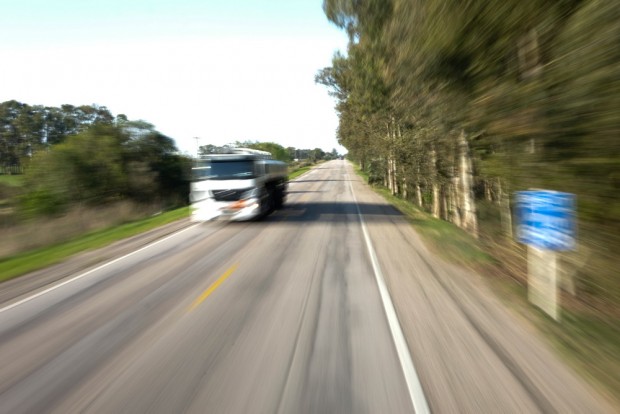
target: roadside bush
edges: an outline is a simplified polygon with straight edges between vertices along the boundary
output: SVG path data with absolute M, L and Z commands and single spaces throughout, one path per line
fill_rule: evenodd
M 22 196 L 19 203 L 19 212 L 22 217 L 26 219 L 44 215 L 57 215 L 65 211 L 67 204 L 66 200 L 64 200 L 58 194 L 46 189 L 37 189 L 39 190 L 32 191 Z
M 177 154 L 173 140 L 154 130 L 152 125 L 143 122 L 132 123 L 128 122 L 121 127 L 109 125 L 96 125 L 76 135 L 68 137 L 63 143 L 52 146 L 49 151 L 35 153 L 25 174 L 25 187 L 29 190 L 21 199 L 20 209 L 25 217 L 59 214 L 74 206 L 97 207 L 125 200 L 143 204 L 156 204 L 166 208 L 172 208 L 187 204 L 189 185 L 186 170 L 190 170 L 190 160 Z

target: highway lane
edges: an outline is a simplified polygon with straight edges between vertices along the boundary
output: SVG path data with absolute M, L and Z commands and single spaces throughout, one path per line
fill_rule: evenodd
M 211 223 L 189 227 L 158 243 L 88 273 L 0 312 L 0 410 L 4 412 L 124 412 L 133 413 L 226 412 L 237 413 L 370 412 L 413 412 L 411 400 L 386 319 L 346 174 L 344 161 L 324 166 L 292 183 L 287 208 L 259 223 Z
M 101 256 L 110 260 L 87 268 L 79 263 L 47 271 L 50 281 L 56 271 L 64 279 L 42 286 L 25 277 L 24 285 L 36 292 L 34 298 L 13 286 L 0 296 L 6 302 L 0 313 L 0 413 L 54 412 L 157 413 L 410 413 L 425 408 L 415 393 L 420 390 L 432 413 L 617 412 L 562 364 L 532 330 L 504 309 L 477 276 L 445 263 L 429 253 L 403 217 L 364 185 L 345 161 L 331 161 L 291 183 L 287 207 L 259 223 L 211 223 L 195 226 L 185 223 L 148 246 L 145 239 L 100 252 L 85 255 L 86 264 Z M 377 273 L 383 276 L 413 361 L 410 367 L 399 354 L 378 284 Z M 418 391 L 410 371 L 422 382 Z

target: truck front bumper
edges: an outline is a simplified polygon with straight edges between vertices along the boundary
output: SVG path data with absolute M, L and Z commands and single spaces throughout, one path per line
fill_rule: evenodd
M 220 202 L 210 199 L 208 199 L 192 205 L 191 221 L 196 222 L 201 222 L 219 219 L 234 221 L 244 221 L 253 219 L 259 216 L 261 212 L 260 203 L 256 197 L 248 199 L 231 202 Z

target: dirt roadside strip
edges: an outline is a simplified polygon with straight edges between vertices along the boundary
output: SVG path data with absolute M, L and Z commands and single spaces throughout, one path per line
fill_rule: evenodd
M 92 250 L 75 255 L 60 263 L 4 282 L 0 284 L 0 308 L 9 305 L 48 287 L 54 283 L 105 262 L 122 256 L 155 241 L 194 224 L 188 218 L 173 222 L 163 226 L 111 244 L 105 247 Z

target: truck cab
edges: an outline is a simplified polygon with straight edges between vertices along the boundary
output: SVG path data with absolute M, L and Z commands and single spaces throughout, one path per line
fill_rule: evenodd
M 271 153 L 245 148 L 233 148 L 224 153 L 207 155 L 195 160 L 192 170 L 192 180 L 190 188 L 191 220 L 197 222 L 218 219 L 224 219 L 234 221 L 243 221 L 261 218 L 282 207 L 286 196 L 288 170 L 286 163 L 272 159 Z

